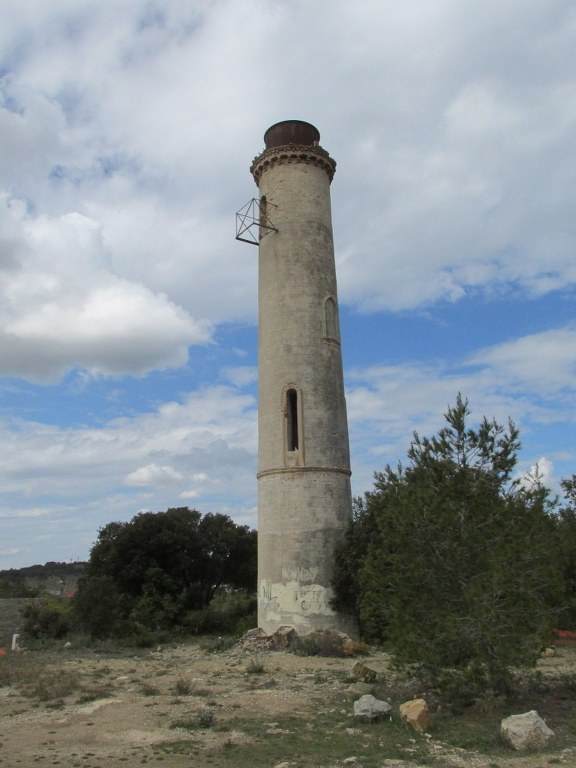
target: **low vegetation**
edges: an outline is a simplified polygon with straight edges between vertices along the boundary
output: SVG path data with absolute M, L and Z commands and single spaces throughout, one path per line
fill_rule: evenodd
M 0 658 L 0 683 L 9 691 L 2 704 L 4 763 L 8 765 L 14 756 L 30 755 L 30 764 L 43 763 L 49 756 L 51 764 L 70 765 L 70 729 L 76 721 L 79 740 L 90 730 L 90 745 L 77 755 L 77 763 L 86 766 L 136 766 L 145 764 L 208 765 L 214 768 L 266 768 L 286 761 L 298 767 L 332 768 L 354 755 L 362 768 L 381 768 L 385 760 L 401 760 L 408 766 L 482 765 L 505 766 L 513 756 L 515 765 L 531 768 L 563 762 L 567 766 L 576 756 L 576 727 L 572 713 L 576 684 L 573 671 L 576 652 L 570 645 L 559 649 L 557 657 L 542 660 L 538 673 L 523 673 L 512 698 L 484 695 L 457 712 L 441 703 L 431 692 L 422 690 L 417 680 L 386 665 L 388 656 L 372 649 L 362 663 L 380 670 L 370 690 L 379 698 L 392 702 L 392 718 L 370 724 L 360 723 L 353 718 L 353 702 L 359 695 L 350 689 L 355 661 L 345 657 L 303 657 L 280 651 L 256 654 L 240 645 L 216 655 L 207 654 L 196 642 L 136 653 L 106 643 L 99 647 L 63 650 L 60 642 L 35 651 Z M 499 739 L 499 721 L 513 712 L 536 708 L 557 734 L 552 745 L 530 761 L 530 756 L 515 756 Z M 398 704 L 424 692 L 432 712 L 428 736 L 416 734 L 399 720 Z M 143 743 L 125 741 L 129 734 L 154 733 L 154 739 Z M 35 729 L 13 713 L 34 714 Z M 57 715 L 66 728 L 55 729 L 53 709 L 63 710 Z M 270 688 L 267 675 L 274 675 L 275 685 Z M 187 759 L 187 764 L 176 761 L 177 756 Z
M 363 639 L 351 641 L 335 633 L 316 633 L 300 639 L 293 651 L 303 656 L 352 658 L 369 652 L 368 642 L 386 648 L 395 664 L 422 688 L 454 709 L 476 706 L 479 701 L 513 700 L 524 674 L 551 642 L 553 628 L 576 629 L 576 475 L 563 481 L 564 504 L 552 498 L 538 476 L 520 478 L 517 467 L 519 436 L 514 424 L 485 419 L 476 427 L 470 426 L 468 401 L 460 396 L 445 415 L 447 425 L 431 438 L 414 435 L 405 464 L 376 473 L 374 489 L 355 501 L 353 521 L 336 556 L 335 608 L 357 615 Z M 256 531 L 237 525 L 227 515 L 201 513 L 187 508 L 173 508 L 161 513 L 141 513 L 127 523 L 112 522 L 100 530 L 88 563 L 70 564 L 69 569 L 82 574 L 76 598 L 43 596 L 25 608 L 23 640 L 30 647 L 71 638 L 76 645 L 152 648 L 172 640 L 199 637 L 206 652 L 225 654 L 243 633 L 256 625 Z M 30 588 L 16 573 L 6 572 L 0 575 L 0 593 L 25 595 Z M 40 566 L 33 566 L 34 578 L 40 577 Z M 257 675 L 255 659 L 248 674 Z M 55 562 L 49 572 L 60 573 Z M 148 685 L 150 697 L 156 688 Z
M 75 603 L 78 616 L 93 638 L 140 636 L 142 641 L 167 629 L 171 632 L 203 633 L 213 631 L 240 632 L 247 628 L 246 617 L 254 608 L 253 594 L 256 586 L 256 532 L 233 522 L 226 514 L 202 514 L 188 508 L 173 508 L 161 513 L 140 513 L 127 523 L 113 522 L 101 529 L 91 552 L 85 575 L 80 581 Z M 234 602 L 221 596 L 237 595 Z
M 571 623 L 575 590 L 576 516 L 573 507 L 559 515 L 539 477 L 519 478 L 516 471 L 519 433 L 511 421 L 506 426 L 484 419 L 476 430 L 468 425 L 469 406 L 461 396 L 445 415 L 447 424 L 435 437 L 422 439 L 415 433 L 405 466 L 389 467 L 376 475 L 375 489 L 356 502 L 354 520 L 337 555 L 336 607 L 356 613 L 365 638 L 385 644 L 396 664 L 449 699 L 475 700 L 482 692 L 498 695 L 513 693 L 515 671 L 535 665 L 542 648 L 551 642 L 553 629 L 559 620 Z M 574 503 L 574 482 L 567 480 L 565 487 Z

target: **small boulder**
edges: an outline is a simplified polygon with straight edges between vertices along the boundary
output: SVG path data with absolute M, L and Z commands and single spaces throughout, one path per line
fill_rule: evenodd
M 348 692 L 356 696 L 360 696 L 372 693 L 373 686 L 367 683 L 362 682 L 358 681 L 350 684 L 347 689 Z
M 352 674 L 355 680 L 367 683 L 373 683 L 377 678 L 377 673 L 375 670 L 360 662 L 357 662 L 354 666 L 352 670 Z
M 249 630 L 242 635 L 242 640 L 261 639 L 268 637 L 266 633 L 262 628 L 258 627 Z
M 279 650 L 285 650 L 293 647 L 298 644 L 298 635 L 293 626 L 284 625 L 279 627 L 270 638 L 272 648 Z
M 516 750 L 533 749 L 538 749 L 546 746 L 555 734 L 545 723 L 535 710 L 525 713 L 511 716 L 502 720 L 500 733 L 503 739 Z
M 271 637 L 269 637 L 263 629 L 258 627 L 248 631 L 239 639 L 239 646 L 245 650 L 269 650 L 271 645 Z
M 415 699 L 402 703 L 399 708 L 400 715 L 402 720 L 416 731 L 420 733 L 426 732 L 429 724 L 429 710 L 425 699 Z
M 357 720 L 364 722 L 369 722 L 389 716 L 392 708 L 388 702 L 377 699 L 373 696 L 368 694 L 360 697 L 354 704 L 354 715 Z

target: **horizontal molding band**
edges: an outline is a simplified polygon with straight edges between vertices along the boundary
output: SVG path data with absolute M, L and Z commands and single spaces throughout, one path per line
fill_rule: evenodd
M 250 169 L 257 185 L 259 185 L 260 179 L 266 169 L 275 165 L 298 163 L 313 164 L 323 169 L 327 174 L 331 183 L 337 163 L 329 156 L 328 152 L 319 146 L 287 145 L 268 149 L 254 159 Z
M 309 473 L 327 473 L 342 474 L 347 476 L 351 476 L 351 470 L 334 467 L 306 466 L 299 466 L 297 467 L 289 467 L 273 468 L 257 473 L 257 479 L 273 475 L 286 474 Z

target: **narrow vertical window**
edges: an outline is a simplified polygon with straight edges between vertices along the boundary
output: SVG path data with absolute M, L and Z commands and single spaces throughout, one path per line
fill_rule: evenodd
M 338 327 L 338 323 L 336 303 L 333 297 L 329 296 L 324 303 L 324 313 L 325 335 L 329 339 L 339 340 Z
M 286 406 L 287 428 L 287 451 L 298 451 L 299 443 L 298 414 L 298 392 L 294 389 L 288 389 L 286 393 Z
M 259 202 L 260 219 L 259 222 L 259 239 L 261 239 L 269 230 L 268 220 L 267 215 L 267 199 L 265 195 L 262 195 Z

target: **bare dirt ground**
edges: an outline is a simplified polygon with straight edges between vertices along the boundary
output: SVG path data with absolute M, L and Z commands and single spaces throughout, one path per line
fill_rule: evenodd
M 426 765 L 447 768 L 539 768 L 550 765 L 576 766 L 576 693 L 564 687 L 560 703 L 553 700 L 556 694 L 543 683 L 540 713 L 558 735 L 552 747 L 544 752 L 522 755 L 498 744 L 499 711 L 493 716 L 494 746 L 486 751 L 486 740 L 482 741 L 482 755 L 473 741 L 465 747 L 457 746 L 438 725 L 440 714 L 433 714 L 429 736 L 419 736 L 400 723 L 394 708 L 392 721 L 360 726 L 353 718 L 353 702 L 360 692 L 351 688 L 351 671 L 357 660 L 298 656 L 284 651 L 263 652 L 238 646 L 220 653 L 209 653 L 196 643 L 140 652 L 108 652 L 71 648 L 18 654 L 17 671 L 0 692 L 0 767 L 59 766 L 63 768 L 113 768 L 142 766 L 230 768 L 237 767 L 328 768 L 345 765 L 360 768 L 413 768 Z M 576 650 L 561 647 L 555 657 L 542 660 L 543 677 L 575 674 Z M 362 661 L 383 673 L 388 658 L 377 653 Z M 531 699 L 524 708 L 515 707 L 503 716 L 539 707 Z M 473 715 L 456 725 L 464 733 L 473 726 Z

